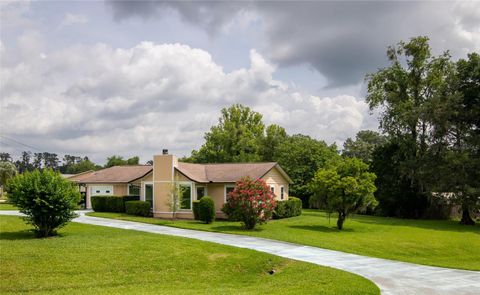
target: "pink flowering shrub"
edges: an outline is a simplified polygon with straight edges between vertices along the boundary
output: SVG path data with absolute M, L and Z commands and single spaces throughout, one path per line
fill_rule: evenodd
M 227 199 L 222 209 L 223 212 L 227 215 L 230 220 L 236 220 L 241 221 L 246 229 L 253 229 L 258 224 L 264 223 L 271 218 L 276 205 L 275 197 L 265 182 L 266 181 L 260 179 L 254 180 L 249 177 L 245 177 L 236 182 L 234 190 L 227 195 Z

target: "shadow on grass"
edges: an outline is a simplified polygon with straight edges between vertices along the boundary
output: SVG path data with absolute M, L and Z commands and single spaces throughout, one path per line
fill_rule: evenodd
M 342 230 L 338 230 L 337 227 L 333 226 L 310 225 L 309 225 L 293 225 L 288 227 L 292 228 L 297 229 L 314 231 L 319 232 L 330 233 L 349 232 L 354 232 L 355 230 L 351 228 L 343 228 Z
M 463 225 L 457 221 L 451 220 L 437 220 L 415 219 L 404 219 L 388 217 L 374 217 L 357 215 L 351 219 L 359 223 L 376 225 L 393 226 L 414 227 L 423 229 L 439 231 L 456 232 L 469 232 L 473 233 L 480 234 L 480 223 L 473 226 Z
M 358 223 L 368 225 L 393 226 L 414 227 L 423 229 L 450 232 L 471 232 L 480 234 L 480 223 L 478 223 L 474 226 L 469 226 L 461 225 L 458 221 L 448 220 L 439 220 L 417 219 L 405 219 L 393 217 L 372 216 L 370 215 L 352 214 L 347 219 Z M 302 215 L 317 218 L 327 218 L 327 214 L 324 211 L 312 209 L 308 209 L 303 211 Z M 337 215 L 334 212 L 331 216 L 332 220 L 335 220 Z
M 1 232 L 0 235 L 0 240 L 19 240 L 36 239 L 36 237 L 33 231 L 31 230 L 22 230 L 24 231 L 12 232 Z
M 64 237 L 68 235 L 69 234 L 65 235 L 65 233 L 58 233 L 58 231 L 55 235 L 47 237 L 37 237 L 33 229 L 29 229 L 25 230 L 16 232 L 0 232 L 0 241 L 3 240 L 31 240 L 48 239 L 52 239 Z

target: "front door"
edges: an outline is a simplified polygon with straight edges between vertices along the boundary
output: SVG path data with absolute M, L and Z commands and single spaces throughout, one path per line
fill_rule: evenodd
M 153 208 L 153 184 L 145 184 L 145 201 L 150 203 L 150 207 Z

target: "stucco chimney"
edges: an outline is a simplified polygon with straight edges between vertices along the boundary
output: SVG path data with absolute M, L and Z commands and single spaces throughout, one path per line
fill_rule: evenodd
M 178 165 L 178 159 L 173 155 L 165 154 L 164 150 L 162 155 L 154 155 L 153 160 L 153 194 L 154 206 L 153 210 L 155 216 L 156 212 L 167 212 L 171 209 L 166 204 L 169 199 L 171 188 L 172 183 L 174 180 L 174 175 L 175 169 Z
M 174 168 L 178 166 L 178 159 L 173 155 L 163 153 L 162 155 L 154 155 L 153 160 L 153 175 L 154 181 L 172 181 L 173 179 Z

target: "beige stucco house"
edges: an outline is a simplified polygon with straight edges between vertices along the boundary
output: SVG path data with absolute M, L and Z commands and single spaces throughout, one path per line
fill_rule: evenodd
M 233 188 L 236 181 L 245 176 L 255 179 L 263 179 L 270 187 L 278 200 L 288 200 L 289 186 L 292 182 L 290 178 L 276 162 L 262 163 L 236 163 L 214 164 L 196 164 L 180 162 L 176 157 L 165 152 L 164 154 L 153 156 L 153 165 L 117 166 L 96 171 L 90 171 L 70 177 L 69 179 L 79 184 L 80 188 L 86 193 L 86 207 L 91 208 L 90 197 L 97 195 L 139 195 L 141 200 L 151 202 L 154 217 L 170 218 L 172 214 L 167 202 L 171 197 L 172 187 L 176 184 L 184 188 L 181 208 L 177 213 L 177 218 L 193 218 L 192 207 L 192 202 L 208 195 L 214 200 L 218 218 L 223 216 L 221 209 L 226 200 L 227 195 Z

